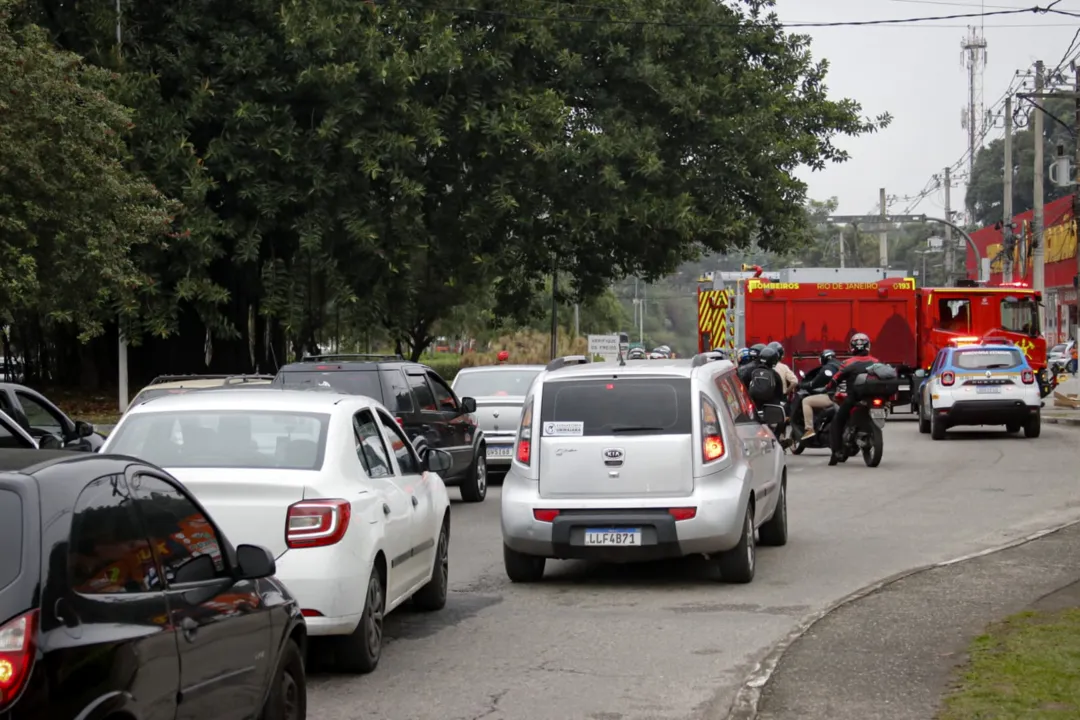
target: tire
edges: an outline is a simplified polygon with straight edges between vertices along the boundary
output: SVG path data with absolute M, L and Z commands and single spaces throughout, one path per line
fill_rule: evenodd
M 539 582 L 543 578 L 546 562 L 546 558 L 529 555 L 515 551 L 504 544 L 504 565 L 507 576 L 514 583 L 528 583 Z
M 448 523 L 444 521 L 436 545 L 436 549 L 431 580 L 417 591 L 413 596 L 413 603 L 415 608 L 421 611 L 428 612 L 438 611 L 445 607 L 448 593 L 449 549 L 449 530 Z
M 882 429 L 875 424 L 871 424 L 870 435 L 871 433 L 871 446 L 862 448 L 862 454 L 866 465 L 871 468 L 875 468 L 880 465 L 883 455 L 883 434 Z
M 922 434 L 930 434 L 931 430 L 931 423 L 930 419 L 926 418 L 920 406 L 918 418 L 919 432 Z
M 742 536 L 738 544 L 730 550 L 723 553 L 718 557 L 717 562 L 721 577 L 724 581 L 737 584 L 749 584 L 754 578 L 756 567 L 756 546 L 754 538 L 754 517 L 753 506 L 748 504 L 744 519 Z
M 1037 412 L 1026 421 L 1024 425 L 1024 434 L 1026 438 L 1038 438 L 1041 433 L 1041 413 Z
M 303 657 L 297 644 L 291 638 L 284 645 L 266 703 L 260 715 L 260 720 L 306 720 L 306 678 Z
M 763 546 L 780 547 L 786 545 L 788 540 L 788 532 L 786 498 L 786 478 L 782 478 L 780 485 L 779 496 L 773 515 L 766 523 L 762 524 L 758 531 L 759 537 L 759 543 Z
M 369 581 L 365 606 L 359 624 L 352 634 L 338 639 L 336 658 L 339 670 L 349 673 L 366 674 L 375 670 L 380 660 L 383 643 L 383 625 L 385 610 L 385 586 L 377 568 L 373 566 Z
M 931 436 L 934 441 L 945 440 L 947 428 L 945 424 L 944 419 L 933 414 L 933 406 L 931 405 L 929 409 L 931 416 L 930 422 L 931 424 Z
M 461 498 L 465 502 L 472 503 L 481 502 L 486 498 L 488 473 L 486 462 L 486 447 L 482 444 L 478 447 L 475 461 L 460 485 Z
M 805 444 L 797 441 L 792 447 L 791 450 L 792 454 L 797 455 L 801 455 L 806 448 Z
M 1008 434 L 1014 434 L 1020 431 L 1023 427 L 1022 423 L 1017 423 L 1007 423 L 1005 427 Z

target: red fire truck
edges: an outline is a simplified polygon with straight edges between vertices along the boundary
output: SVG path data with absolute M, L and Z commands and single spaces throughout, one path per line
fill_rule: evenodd
M 985 338 L 1005 339 L 1020 348 L 1038 374 L 1044 398 L 1052 389 L 1052 382 L 1046 370 L 1046 340 L 1039 334 L 1041 294 L 1023 286 L 993 287 L 917 288 L 913 278 L 897 278 L 857 283 L 791 283 L 752 278 L 738 282 L 728 313 L 741 306 L 742 318 L 732 346 L 747 347 L 759 343 L 782 342 L 793 369 L 807 371 L 817 365 L 820 352 L 828 348 L 845 358 L 850 337 L 859 331 L 871 337 L 873 356 L 896 367 L 903 377 L 912 378 L 917 369 L 929 369 L 938 351 L 949 344 L 973 344 Z M 709 349 L 712 339 L 709 312 L 699 313 L 699 350 Z M 914 405 L 915 398 L 910 385 L 897 399 L 895 406 Z M 699 307 L 709 308 L 709 302 L 699 300 Z

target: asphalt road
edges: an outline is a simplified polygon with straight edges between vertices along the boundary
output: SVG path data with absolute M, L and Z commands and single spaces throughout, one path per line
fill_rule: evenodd
M 454 504 L 450 598 L 446 610 L 429 616 L 402 609 L 387 618 L 389 642 L 377 672 L 360 678 L 314 672 L 309 680 L 309 715 L 324 720 L 573 720 L 639 720 L 725 717 L 736 689 L 752 666 L 804 616 L 866 585 L 906 569 L 984 549 L 1080 515 L 1078 429 L 1044 424 L 1042 438 L 1030 440 L 997 432 L 955 431 L 942 443 L 918 434 L 914 421 L 889 421 L 882 466 L 868 470 L 858 458 L 831 469 L 822 450 L 789 458 L 789 546 L 760 549 L 756 581 L 747 586 L 718 584 L 702 561 L 640 566 L 609 566 L 551 561 L 543 584 L 511 586 L 502 569 L 498 487 L 479 505 Z

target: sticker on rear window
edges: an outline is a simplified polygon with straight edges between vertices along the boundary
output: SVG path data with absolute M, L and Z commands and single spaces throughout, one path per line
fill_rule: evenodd
M 551 437 L 576 437 L 584 435 L 584 422 L 572 422 L 564 421 L 562 422 L 547 422 L 543 424 L 543 435 Z

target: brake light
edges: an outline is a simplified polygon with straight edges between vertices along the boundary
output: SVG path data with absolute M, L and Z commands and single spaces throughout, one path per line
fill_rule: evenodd
M 1035 377 L 1034 373 L 1030 370 L 1026 370 L 1021 373 L 1021 379 L 1024 384 L 1033 384 L 1035 381 Z
M 404 427 L 404 422 L 403 418 L 399 417 L 395 417 L 396 422 L 401 426 Z
M 38 624 L 39 610 L 32 610 L 12 619 L 0 628 L 0 709 L 4 709 L 17 698 L 24 686 L 33 664 L 36 651 L 36 635 Z
M 301 610 L 302 617 L 322 617 L 324 614 L 317 610 L 305 608 Z
M 880 398 L 873 398 L 872 401 L 872 405 L 875 407 L 879 407 L 883 405 L 883 400 Z
M 941 381 L 942 385 L 946 386 L 950 386 L 954 385 L 955 381 L 955 374 L 949 371 L 947 371 L 941 374 Z
M 682 507 L 678 508 L 670 508 L 668 511 L 671 516 L 677 521 L 693 519 L 696 515 L 696 507 Z
M 516 458 L 518 462 L 527 466 L 531 463 L 531 435 L 533 408 L 533 401 L 531 398 L 526 405 L 523 412 L 517 439 Z
M 536 520 L 542 522 L 553 522 L 556 517 L 558 516 L 560 511 L 556 509 L 534 509 L 533 513 Z
M 317 499 L 301 501 L 292 505 L 288 509 L 286 525 L 286 541 L 289 548 L 305 548 L 329 546 L 338 543 L 345 535 L 351 519 L 351 504 L 345 499 Z
M 719 459 L 724 455 L 725 449 L 721 435 L 707 435 L 703 440 L 703 453 L 705 462 L 710 462 Z

